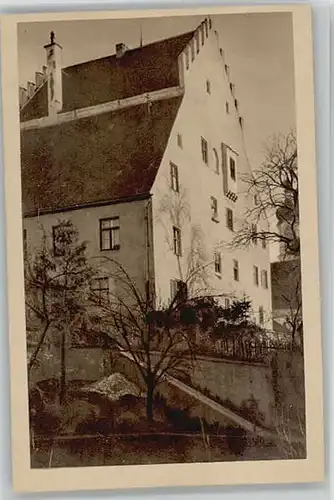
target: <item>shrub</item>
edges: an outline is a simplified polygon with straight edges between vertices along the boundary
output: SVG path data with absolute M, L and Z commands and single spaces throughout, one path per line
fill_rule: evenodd
M 228 426 L 225 430 L 226 439 L 227 445 L 231 453 L 237 456 L 242 456 L 248 444 L 247 439 L 247 434 L 244 429 L 240 427 Z

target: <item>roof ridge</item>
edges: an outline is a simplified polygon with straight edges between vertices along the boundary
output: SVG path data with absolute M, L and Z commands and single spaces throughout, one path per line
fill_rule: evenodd
M 173 40 L 183 36 L 189 35 L 194 35 L 197 29 L 185 32 L 178 35 L 168 37 L 151 42 L 143 45 L 127 49 L 127 53 L 136 51 L 144 49 L 151 46 L 171 40 Z M 71 65 L 62 68 L 62 71 L 66 71 L 67 69 L 74 68 L 78 66 L 104 60 L 105 59 L 116 58 L 116 53 L 110 54 L 105 56 L 87 60 Z

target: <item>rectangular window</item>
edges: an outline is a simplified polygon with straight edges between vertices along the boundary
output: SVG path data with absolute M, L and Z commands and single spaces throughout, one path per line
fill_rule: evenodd
M 215 273 L 220 274 L 222 273 L 222 262 L 221 253 L 219 252 L 215 252 L 214 257 L 214 259 Z
M 230 171 L 230 176 L 233 181 L 236 181 L 236 163 L 234 159 L 232 158 L 229 159 Z
M 257 245 L 257 226 L 256 224 L 252 224 L 251 227 L 251 238 L 254 244 Z
M 199 53 L 200 49 L 199 31 L 197 31 L 195 36 L 196 44 L 196 52 Z
M 229 114 L 230 112 L 230 108 L 229 103 L 227 100 L 225 104 L 226 109 L 226 113 Z
M 206 80 L 206 92 L 209 94 L 211 94 L 211 84 L 210 80 Z
M 175 255 L 180 256 L 182 255 L 182 247 L 181 234 L 181 230 L 178 228 L 174 226 L 173 229 L 173 250 Z
M 186 283 L 181 280 L 176 280 L 174 279 L 170 281 L 171 297 L 172 302 L 174 299 L 178 300 L 183 301 L 187 300 L 188 294 L 188 288 Z
M 53 246 L 53 250 L 54 256 L 59 257 L 64 256 L 65 254 L 66 237 L 65 236 L 66 227 L 63 225 L 59 225 L 57 226 L 53 226 L 52 228 Z
M 260 325 L 263 325 L 264 323 L 264 310 L 262 306 L 260 306 L 259 309 L 259 321 Z
M 225 308 L 228 309 L 230 306 L 230 300 L 229 298 L 225 298 L 225 302 L 224 300 L 225 304 Z
M 208 163 L 208 144 L 206 140 L 202 137 L 201 140 L 201 149 L 202 159 L 207 165 Z
M 266 270 L 262 270 L 261 273 L 261 286 L 266 289 L 268 289 L 268 272 Z
M 258 286 L 259 286 L 259 268 L 257 266 L 253 266 L 253 280 L 255 285 Z
M 235 281 L 239 281 L 239 264 L 237 260 L 233 260 L 233 276 Z
M 178 147 L 182 148 L 183 144 L 182 143 L 182 136 L 179 132 L 177 135 L 177 143 Z
M 191 40 L 190 44 L 191 50 L 191 60 L 194 61 L 195 55 L 195 51 L 194 40 Z
M 236 99 L 234 99 L 235 108 L 238 110 L 238 100 Z
M 119 217 L 111 217 L 113 218 L 100 219 L 100 251 L 113 250 L 119 250 L 120 246 L 120 221 Z
M 211 198 L 211 219 L 214 221 L 218 221 L 218 203 L 216 198 L 212 197 Z
M 254 206 L 258 206 L 259 202 L 258 196 L 256 193 L 253 198 L 254 204 Z
M 109 291 L 110 293 L 109 284 L 109 279 L 104 277 L 102 278 L 97 278 L 93 279 L 91 286 L 91 289 L 96 299 L 98 304 L 101 305 L 105 302 L 109 300 Z
M 179 192 L 179 181 L 178 168 L 175 164 L 171 162 L 170 165 L 170 171 L 171 187 L 173 191 L 178 192 Z
M 267 243 L 264 237 L 262 240 L 262 248 L 265 249 L 267 248 Z
M 230 229 L 232 232 L 234 229 L 233 212 L 231 209 L 227 208 L 226 211 L 226 224 L 229 230 Z

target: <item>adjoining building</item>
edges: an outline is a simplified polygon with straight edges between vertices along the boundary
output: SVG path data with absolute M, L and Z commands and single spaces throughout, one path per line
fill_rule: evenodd
M 96 257 L 111 256 L 122 264 L 141 290 L 148 291 L 158 304 L 166 304 L 180 287 L 186 287 L 189 294 L 207 293 L 219 295 L 227 306 L 233 296 L 251 298 L 255 318 L 258 323 L 271 327 L 271 293 L 269 249 L 264 242 L 256 241 L 248 248 L 230 249 L 230 244 L 234 234 L 245 222 L 244 211 L 256 204 L 256 193 L 246 193 L 242 180 L 243 175 L 250 172 L 243 141 L 244 124 L 236 91 L 219 37 L 211 19 L 205 19 L 195 31 L 132 49 L 121 43 L 117 44 L 113 55 L 63 68 L 61 64 L 62 47 L 56 42 L 54 33 L 46 47 L 46 65 L 27 89 L 20 89 L 22 192 L 25 244 L 32 253 L 39 247 L 44 229 L 54 235 L 61 220 L 69 219 L 78 230 L 81 238 L 88 242 L 88 255 Z M 110 289 L 114 285 L 107 265 L 97 278 L 96 285 Z

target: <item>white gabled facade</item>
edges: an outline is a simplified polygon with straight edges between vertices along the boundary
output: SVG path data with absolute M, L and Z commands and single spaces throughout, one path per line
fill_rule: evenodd
M 199 279 L 190 281 L 194 294 L 207 286 L 212 294 L 223 295 L 223 299 L 234 296 L 241 297 L 245 294 L 251 299 L 255 318 L 259 323 L 263 312 L 265 326 L 271 327 L 270 263 L 269 248 L 263 248 L 262 243 L 253 244 L 248 248 L 230 250 L 229 245 L 235 232 L 244 222 L 244 210 L 255 202 L 253 195 L 245 195 L 245 185 L 242 181 L 242 176 L 250 172 L 244 148 L 243 137 L 243 124 L 231 75 L 213 25 L 209 19 L 200 26 L 187 47 L 179 57 L 179 65 L 184 91 L 184 95 L 159 171 L 152 189 L 153 201 L 153 226 L 155 281 L 158 302 L 165 303 L 171 299 L 172 280 L 187 281 L 197 264 L 202 270 L 193 273 Z M 174 255 L 177 248 L 181 242 L 181 256 Z M 233 231 L 227 226 L 233 218 Z
M 235 296 L 240 298 L 245 295 L 251 299 L 255 318 L 258 323 L 263 315 L 263 325 L 271 329 L 271 308 L 269 248 L 263 248 L 260 242 L 249 247 L 231 250 L 229 246 L 235 233 L 245 221 L 244 210 L 254 204 L 254 195 L 246 196 L 242 176 L 250 171 L 244 148 L 243 135 L 243 124 L 232 79 L 218 37 L 209 19 L 200 25 L 189 45 L 179 56 L 180 86 L 163 89 L 146 94 L 100 104 L 77 110 L 59 113 L 21 123 L 21 130 L 39 129 L 130 107 L 171 97 L 183 96 L 149 199 L 102 205 L 78 207 L 62 212 L 60 206 L 57 213 L 45 213 L 38 216 L 25 217 L 23 222 L 28 246 L 33 253 L 41 242 L 43 230 L 48 232 L 63 219 L 70 219 L 79 231 L 80 239 L 88 242 L 88 256 L 95 259 L 110 254 L 101 251 L 99 219 L 120 218 L 120 246 L 111 255 L 125 266 L 142 290 L 153 280 L 158 307 L 169 302 L 177 281 L 187 281 L 191 293 L 220 295 L 224 304 Z

